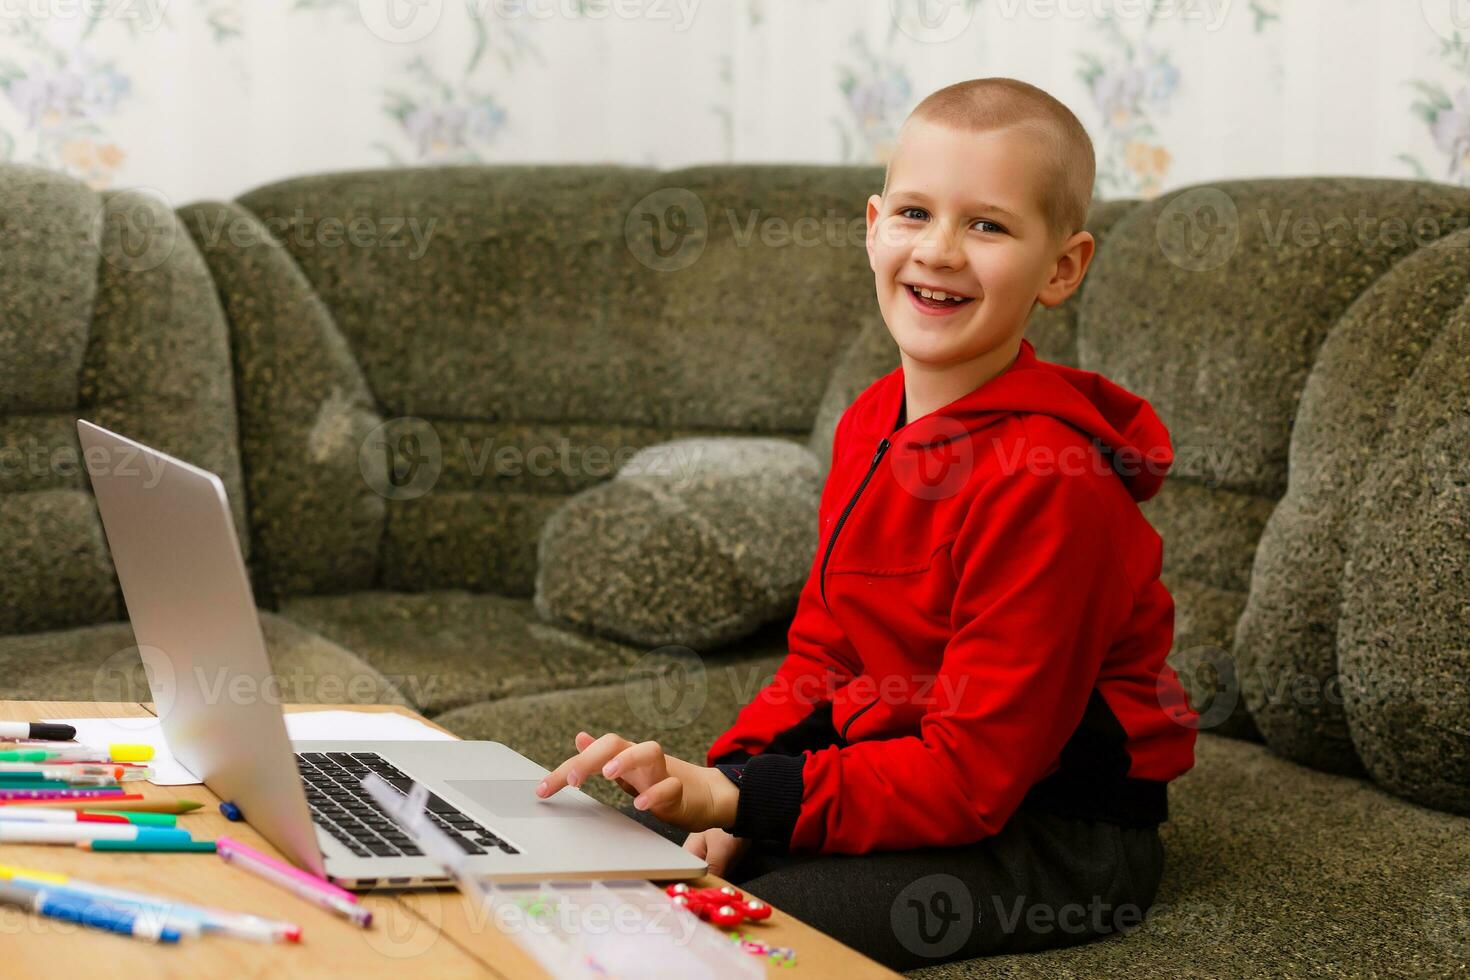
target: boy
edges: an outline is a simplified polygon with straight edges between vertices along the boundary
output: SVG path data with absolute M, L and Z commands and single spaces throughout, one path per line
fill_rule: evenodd
M 577 751 L 537 789 L 544 796 L 600 772 L 636 796 L 634 815 L 684 844 L 752 893 L 897 970 L 983 954 L 1066 946 L 1139 924 L 1156 895 L 1164 860 L 1156 826 L 1167 817 L 1167 783 L 1192 767 L 1196 717 L 1165 657 L 1172 644 L 1174 603 L 1159 579 L 1162 543 L 1137 506 L 1156 493 L 1173 458 L 1167 432 L 1147 402 L 1096 374 L 1039 361 L 1022 334 L 1035 303 L 1055 307 L 1078 289 L 1096 246 L 1085 230 L 1095 166 L 1091 141 L 1071 111 L 1040 89 L 1012 79 L 988 78 L 954 84 L 923 99 L 905 122 L 881 193 L 867 201 L 868 251 L 882 315 L 900 350 L 900 367 L 866 389 L 840 419 L 820 508 L 821 539 L 789 633 L 789 653 L 777 673 L 707 752 L 708 768 L 666 756 L 657 743 L 578 733 Z

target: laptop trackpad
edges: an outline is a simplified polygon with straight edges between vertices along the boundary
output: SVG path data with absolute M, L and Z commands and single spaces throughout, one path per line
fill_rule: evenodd
M 558 794 L 549 799 L 535 797 L 534 790 L 540 779 L 479 779 L 475 780 L 445 780 L 445 785 L 464 795 L 498 816 L 511 819 L 531 819 L 551 817 L 598 817 L 602 811 L 594 802 L 582 800 L 570 795 Z

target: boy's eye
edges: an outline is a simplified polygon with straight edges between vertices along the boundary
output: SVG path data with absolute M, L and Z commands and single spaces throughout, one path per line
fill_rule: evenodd
M 927 214 L 922 207 L 906 207 L 901 209 L 898 213 L 900 217 L 909 217 L 911 213 L 915 213 L 921 217 Z M 1005 229 L 994 222 L 987 219 L 977 219 L 975 224 L 988 226 L 996 233 L 1005 233 Z M 915 220 L 922 220 L 922 217 L 912 219 Z

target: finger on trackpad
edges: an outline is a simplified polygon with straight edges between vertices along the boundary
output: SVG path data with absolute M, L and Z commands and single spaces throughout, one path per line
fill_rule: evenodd
M 544 818 L 550 815 L 572 817 L 582 816 L 596 817 L 600 809 L 594 804 L 563 792 L 546 800 L 536 797 L 533 792 L 541 779 L 478 779 L 474 780 L 446 780 L 445 784 L 498 816 L 511 819 L 524 818 Z

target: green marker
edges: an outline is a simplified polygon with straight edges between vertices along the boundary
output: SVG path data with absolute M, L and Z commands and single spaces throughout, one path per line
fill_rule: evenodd
M 76 843 L 80 849 L 96 851 L 164 852 L 215 852 L 216 846 L 215 841 L 196 841 L 192 840 L 168 841 L 156 840 L 144 841 L 111 840 L 95 839 Z
M 98 809 L 83 812 L 95 814 L 121 817 L 133 824 L 143 826 L 176 827 L 177 819 L 173 814 Z

